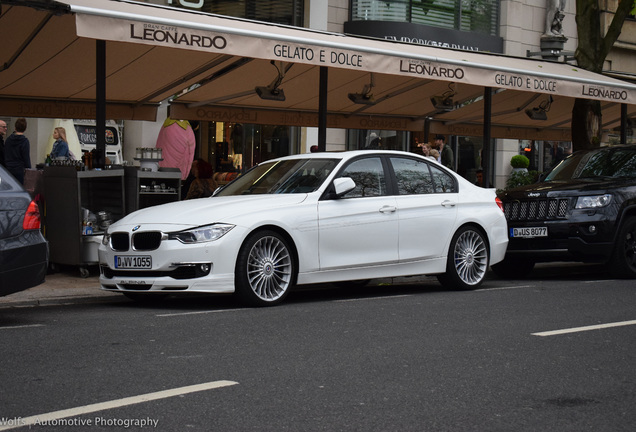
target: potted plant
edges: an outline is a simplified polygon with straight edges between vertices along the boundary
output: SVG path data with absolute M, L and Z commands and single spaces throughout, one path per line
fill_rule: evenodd
M 522 155 L 516 155 L 511 158 L 511 159 L 510 163 L 513 169 L 513 172 L 521 171 L 526 172 L 529 165 L 529 160 L 526 156 Z

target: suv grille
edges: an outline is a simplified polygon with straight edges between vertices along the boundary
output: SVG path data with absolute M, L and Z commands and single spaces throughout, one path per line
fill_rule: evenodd
M 557 198 L 553 199 L 546 199 L 504 202 L 504 210 L 505 216 L 508 221 L 537 221 L 558 219 L 562 219 L 566 218 L 569 205 L 569 198 Z

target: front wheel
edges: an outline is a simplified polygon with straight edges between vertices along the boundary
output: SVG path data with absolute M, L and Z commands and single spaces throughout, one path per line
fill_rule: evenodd
M 615 246 L 612 259 L 610 263 L 610 270 L 613 276 L 619 278 L 636 278 L 636 217 L 629 217 L 622 226 L 619 232 Z
M 281 302 L 295 283 L 296 273 L 296 265 L 290 247 L 285 239 L 276 232 L 267 230 L 258 232 L 249 237 L 239 251 L 235 276 L 237 295 L 246 303 L 256 306 L 271 306 Z
M 489 264 L 489 252 L 486 240 L 484 234 L 476 228 L 471 226 L 465 226 L 456 232 L 451 242 L 447 261 L 446 272 L 437 276 L 438 280 L 447 288 L 463 290 L 473 289 L 479 286 L 484 280 Z

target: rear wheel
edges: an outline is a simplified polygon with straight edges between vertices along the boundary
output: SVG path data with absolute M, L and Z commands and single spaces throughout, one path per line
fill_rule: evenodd
M 236 285 L 237 295 L 246 303 L 256 306 L 271 306 L 279 303 L 284 299 L 295 282 L 296 276 L 296 265 L 290 247 L 285 239 L 279 234 L 273 231 L 268 230 L 257 232 L 249 237 L 239 252 L 236 271 Z
M 475 227 L 469 226 L 465 226 L 456 232 L 451 242 L 447 262 L 446 273 L 437 276 L 438 280 L 446 287 L 454 289 L 466 290 L 475 288 L 483 282 L 488 268 L 489 258 L 489 250 L 483 233 Z
M 622 226 L 619 232 L 615 246 L 612 259 L 610 263 L 610 269 L 613 276 L 620 278 L 636 278 L 636 217 L 629 217 Z

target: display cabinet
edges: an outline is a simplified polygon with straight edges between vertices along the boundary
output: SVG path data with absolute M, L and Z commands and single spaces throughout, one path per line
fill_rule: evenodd
M 127 202 L 126 204 L 127 213 L 140 209 L 152 206 L 181 200 L 181 171 L 177 168 L 160 168 L 156 171 L 149 171 L 134 167 L 125 167 L 125 178 Z
M 98 264 L 97 248 L 108 225 L 126 215 L 125 208 L 124 169 L 78 171 L 73 166 L 51 166 L 44 169 L 44 192 L 45 200 L 44 233 L 49 243 L 51 265 L 60 264 L 80 266 L 80 272 L 83 277 L 88 276 L 87 265 Z

